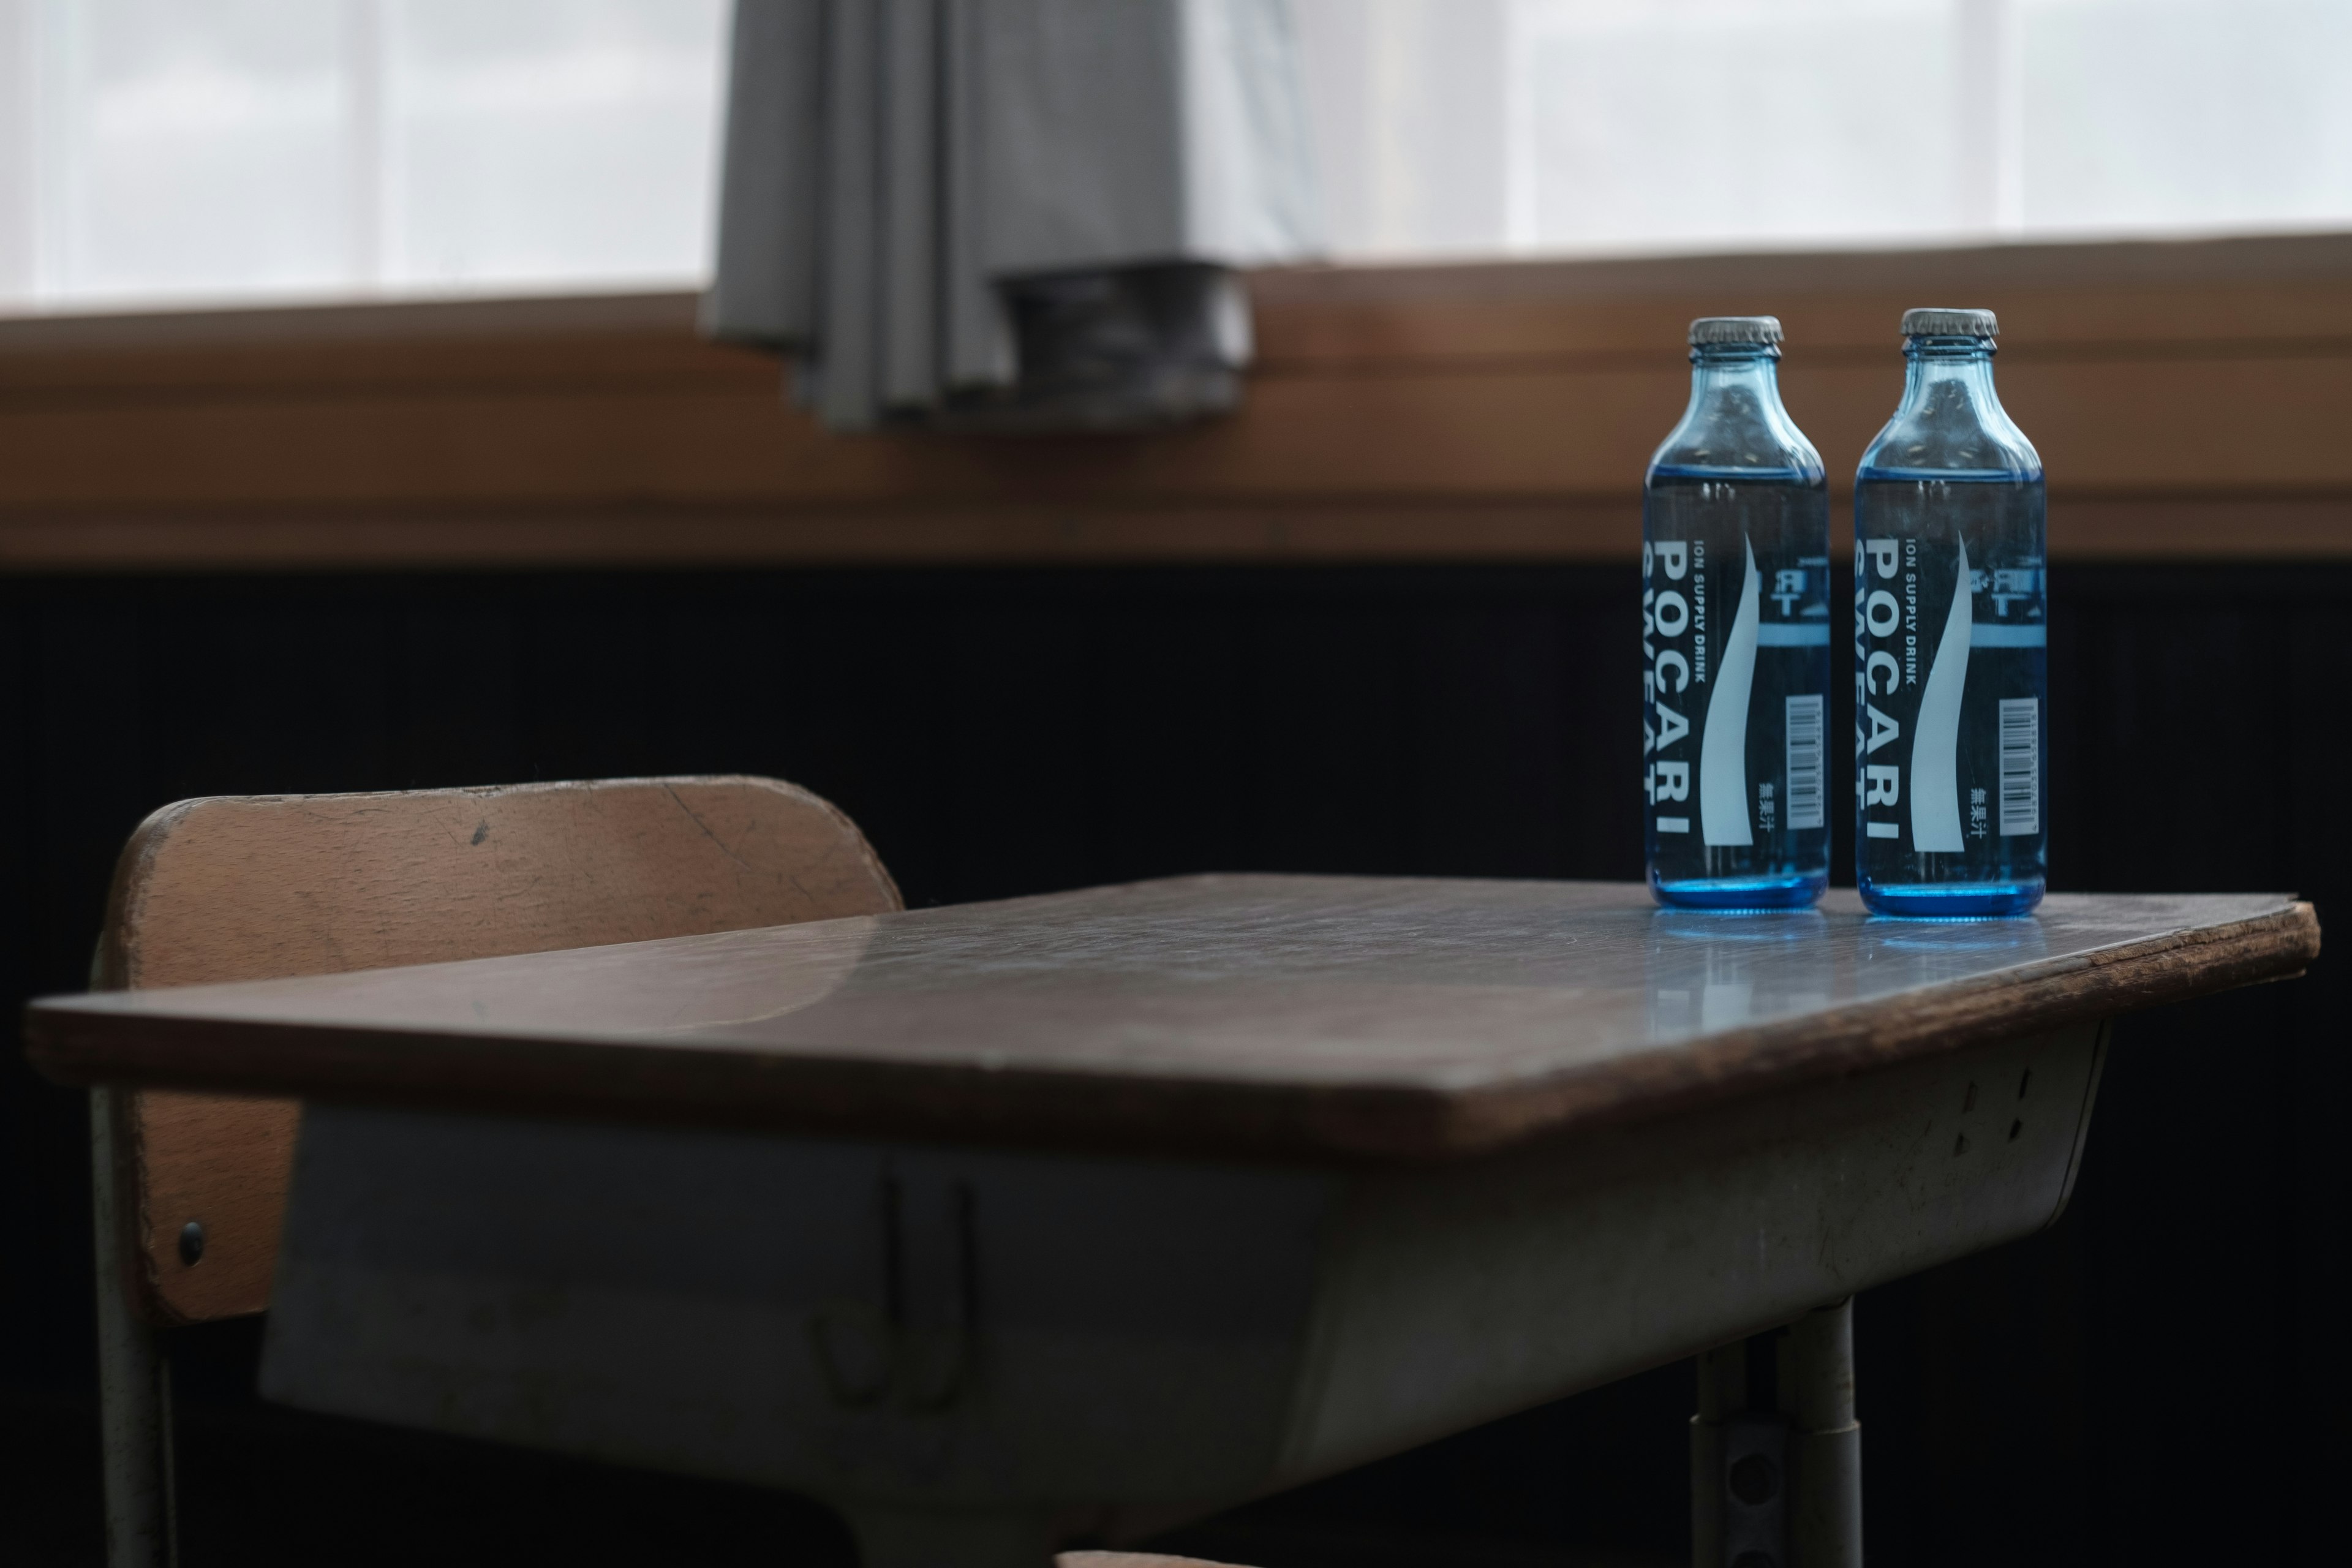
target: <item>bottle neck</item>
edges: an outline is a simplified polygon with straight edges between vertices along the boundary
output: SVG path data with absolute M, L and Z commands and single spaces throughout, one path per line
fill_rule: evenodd
M 1780 397 L 1777 382 L 1778 349 L 1763 343 L 1699 344 L 1691 349 L 1694 396 L 1704 396 L 1713 392 L 1742 389 L 1777 406 Z
M 1963 402 L 1979 409 L 1998 408 L 1998 399 L 1994 388 L 1992 360 L 1996 349 L 1992 339 L 1969 336 L 1913 337 L 1906 341 L 1906 374 L 1903 407 L 1916 410 L 1936 403 Z
M 1900 406 L 1863 456 L 1860 473 L 1862 479 L 1910 478 L 1927 474 L 1966 474 L 1977 479 L 2032 482 L 2042 479 L 2041 459 L 2002 407 L 1994 386 L 1991 339 L 1969 336 L 1920 336 L 1906 340 L 1906 388 Z
M 1777 382 L 1778 349 L 1770 344 L 1751 343 L 1702 343 L 1692 348 L 1692 393 L 1685 416 L 1653 458 L 1653 469 L 1670 468 L 1696 474 L 1733 473 L 1811 482 L 1821 478 L 1821 459 L 1784 409 Z

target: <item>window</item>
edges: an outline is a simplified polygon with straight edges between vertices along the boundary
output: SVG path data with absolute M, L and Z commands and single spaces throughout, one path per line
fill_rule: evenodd
M 2352 226 L 2352 0 L 1297 0 L 1335 250 L 1346 257 L 1635 252 L 2260 231 Z
M 181 300 L 566 290 L 689 284 L 705 269 L 727 7 L 722 0 L 0 0 L 0 302 L 75 306 Z
M 1334 257 L 1343 259 L 1717 250 L 2352 227 L 2352 0 L 1293 0 Z M 0 309 L 117 308 L 129 303 L 694 287 L 706 276 L 728 13 L 717 0 L 0 0 Z

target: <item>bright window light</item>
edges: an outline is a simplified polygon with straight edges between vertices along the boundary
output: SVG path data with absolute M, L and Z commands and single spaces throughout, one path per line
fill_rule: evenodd
M 1651 253 L 2352 228 L 2352 0 L 1293 0 L 1332 255 L 1339 259 Z M 696 288 L 708 277 L 728 0 L 0 0 L 0 310 L 127 309 L 193 303 Z
M 2352 0 L 1296 0 L 1334 252 L 1347 258 L 1616 253 L 1890 245 L 2352 227 Z
M 0 302 L 20 308 L 693 287 L 708 271 L 727 0 L 0 0 Z

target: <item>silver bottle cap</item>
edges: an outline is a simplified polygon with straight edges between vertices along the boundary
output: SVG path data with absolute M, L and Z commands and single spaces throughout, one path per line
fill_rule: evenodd
M 1906 337 L 1927 336 L 1953 336 L 1996 337 L 2000 330 L 1994 311 L 1980 309 L 1938 308 L 1916 308 L 1906 310 L 1902 317 L 1901 331 Z
M 1769 316 L 1700 317 L 1690 323 L 1687 341 L 1691 345 L 1738 343 L 1775 345 L 1780 342 L 1782 336 L 1780 324 L 1776 317 Z

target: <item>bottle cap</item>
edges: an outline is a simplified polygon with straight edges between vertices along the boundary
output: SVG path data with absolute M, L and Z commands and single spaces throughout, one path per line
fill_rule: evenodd
M 1690 323 L 1687 342 L 1694 346 L 1707 344 L 1778 344 L 1782 339 L 1781 323 L 1773 316 L 1700 317 Z
M 1990 338 L 1999 335 L 1996 315 L 1990 310 L 1950 308 L 1916 308 L 1906 310 L 1902 317 L 1901 331 L 1906 337 L 1925 336 L 1969 336 Z

